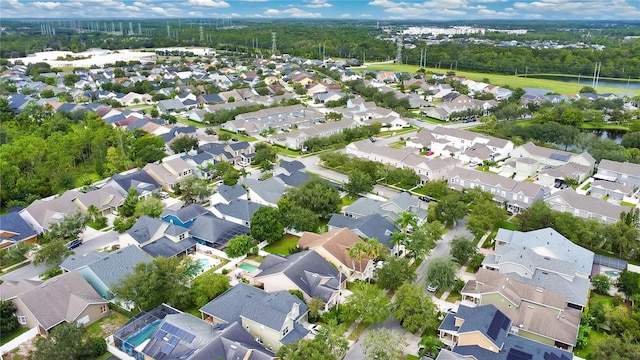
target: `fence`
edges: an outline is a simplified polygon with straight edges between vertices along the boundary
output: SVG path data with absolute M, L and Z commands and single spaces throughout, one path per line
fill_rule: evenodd
M 13 350 L 18 347 L 22 344 L 34 338 L 38 335 L 38 327 L 35 327 L 22 334 L 10 341 L 0 347 L 0 355 L 7 353 Z

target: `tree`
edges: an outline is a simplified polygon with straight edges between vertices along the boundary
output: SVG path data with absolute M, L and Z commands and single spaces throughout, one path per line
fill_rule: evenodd
M 320 316 L 320 312 L 324 309 L 325 305 L 323 300 L 318 297 L 314 297 L 307 301 L 307 306 L 309 313 L 309 321 L 315 322 L 319 317 Z
M 113 290 L 115 296 L 125 301 L 131 301 L 140 310 L 151 308 L 165 303 L 178 308 L 189 307 L 193 302 L 189 285 L 200 270 L 200 265 L 191 258 L 186 256 L 184 257 L 173 257 L 169 258 L 159 257 L 150 262 L 137 264 L 133 272 L 123 279 Z
M 349 296 L 346 303 L 342 309 L 344 311 L 345 317 L 352 321 L 359 320 L 365 325 L 369 325 L 385 321 L 391 313 L 391 302 L 388 296 L 384 294 L 381 288 L 371 284 L 362 282 L 355 285 L 353 290 L 353 294 Z
M 240 172 L 234 168 L 231 164 L 225 161 L 221 161 L 210 167 L 213 171 L 213 177 L 222 179 L 224 184 L 230 186 L 236 185 L 240 176 Z
M 327 182 L 317 177 L 313 177 L 297 188 L 291 188 L 287 189 L 283 197 L 291 202 L 298 207 L 310 210 L 318 216 L 323 218 L 327 218 L 338 211 L 341 200 L 337 189 L 332 186 Z
M 185 204 L 190 204 L 200 202 L 205 200 L 211 195 L 212 191 L 209 187 L 207 181 L 203 179 L 200 179 L 194 176 L 191 176 L 184 179 L 178 183 L 179 194 L 181 195 L 183 200 Z
M 355 270 L 363 271 L 364 269 L 356 267 L 354 262 L 358 262 L 358 263 L 366 257 L 368 248 L 367 244 L 363 242 L 357 242 L 347 249 L 347 253 L 349 257 L 352 261 L 352 265 Z
M 479 198 L 472 202 L 470 215 L 467 222 L 466 227 L 477 239 L 481 238 L 484 234 L 497 228 L 501 222 L 507 219 L 507 214 L 505 208 L 498 206 L 492 199 Z
M 225 249 L 224 250 L 227 255 L 231 258 L 242 256 L 248 254 L 255 245 L 253 239 L 248 235 L 238 235 L 233 238 L 229 240 Z
M 280 212 L 282 217 L 282 221 L 285 228 L 292 229 L 299 231 L 307 231 L 314 232 L 317 230 L 319 223 L 319 218 L 314 212 L 308 209 L 300 207 L 294 204 L 289 200 L 285 198 L 281 198 L 277 203 Z
M 335 360 L 338 358 L 332 353 L 330 344 L 317 337 L 313 339 L 303 339 L 295 343 L 287 344 L 280 347 L 276 353 L 277 357 L 282 360 Z
M 231 288 L 229 276 L 212 272 L 211 270 L 195 278 L 192 283 L 192 287 L 191 287 L 195 301 L 197 307 L 202 307 L 210 301 Z
M 402 231 L 402 233 L 406 234 L 407 233 L 407 229 L 410 225 L 413 228 L 417 227 L 417 219 L 415 214 L 411 212 L 407 211 L 404 211 L 399 214 L 398 215 L 398 219 L 395 220 L 394 224 L 400 227 Z
M 136 206 L 139 200 L 139 196 L 136 189 L 132 187 L 128 190 L 128 194 L 123 203 L 118 209 L 118 213 L 122 216 L 129 217 L 134 215 Z
M 354 171 L 349 175 L 348 182 L 344 186 L 345 189 L 350 196 L 355 197 L 362 193 L 367 193 L 373 190 L 374 187 L 373 180 L 368 174 L 361 171 Z
M 444 228 L 440 222 L 436 220 L 436 221 L 426 223 L 414 229 L 405 246 L 409 256 L 415 259 L 428 255 L 433 248 L 435 248 L 436 242 L 441 238 L 444 233 Z
M 626 148 L 640 148 L 640 131 L 634 131 L 636 132 L 631 132 L 624 135 L 623 134 L 621 145 L 625 147 Z
M 430 297 L 426 296 L 422 287 L 405 282 L 399 287 L 395 293 L 395 299 L 393 305 L 393 314 L 401 323 L 404 329 L 415 334 L 422 333 L 428 327 L 437 328 L 438 312 L 436 305 L 432 302 Z
M 403 356 L 403 351 L 408 344 L 408 343 L 402 334 L 395 330 L 391 330 L 386 328 L 381 328 L 368 331 L 364 336 L 363 347 L 367 359 L 372 360 L 382 359 L 393 360 L 400 360 Z
M 456 278 L 456 265 L 452 259 L 445 257 L 437 257 L 432 259 L 427 266 L 426 273 L 426 283 L 431 286 L 435 286 L 441 289 L 449 289 L 455 284 Z
M 589 86 L 583 86 L 579 91 L 580 94 L 588 93 L 593 94 L 597 94 L 597 92 L 593 87 Z
M 627 298 L 631 298 L 635 295 L 640 294 L 640 274 L 625 269 L 620 272 L 618 280 L 618 287 L 620 291 L 624 293 Z
M 144 215 L 154 218 L 159 218 L 163 211 L 165 204 L 158 197 L 152 196 L 138 201 L 135 207 L 134 215 L 137 217 Z
M 46 238 L 50 240 L 54 240 L 58 239 L 65 240 L 77 238 L 79 234 L 83 232 L 86 227 L 87 219 L 85 215 L 80 212 L 75 212 L 75 213 L 66 215 L 63 219 L 50 225 L 49 229 L 46 234 Z
M 4 334 L 8 334 L 10 333 L 19 327 L 15 313 L 16 309 L 11 301 L 0 301 L 0 333 Z
M 476 248 L 472 241 L 465 237 L 461 237 L 457 236 L 451 241 L 451 245 L 450 254 L 459 264 L 464 265 L 472 255 L 476 253 Z
M 96 358 L 103 354 L 98 354 L 91 341 L 85 337 L 86 329 L 81 326 L 77 326 L 72 323 L 63 323 L 56 326 L 47 337 L 38 337 L 34 343 L 34 350 L 30 352 L 29 359 L 40 360 L 60 359 L 63 360 L 87 360 Z
M 611 278 L 608 276 L 604 274 L 597 274 L 592 277 L 591 281 L 594 288 L 597 292 L 604 294 L 608 294 L 609 291 L 612 285 Z
M 141 130 L 140 131 L 136 130 L 131 146 L 129 157 L 137 166 L 143 166 L 149 163 L 155 162 L 160 160 L 166 156 L 164 139 L 158 136 L 152 135 Z
M 49 265 L 59 265 L 65 258 L 73 253 L 73 252 L 66 247 L 66 241 L 64 240 L 57 239 L 43 245 L 35 254 L 33 261 L 34 265 L 44 264 Z
M 435 219 L 445 224 L 450 225 L 455 224 L 457 220 L 462 219 L 466 215 L 467 211 L 467 205 L 461 201 L 459 193 L 452 193 L 448 195 L 439 200 L 435 207 L 429 207 L 434 209 Z
M 333 322 L 329 321 L 330 322 L 326 324 L 321 328 L 320 328 L 314 340 L 324 343 L 328 345 L 332 355 L 337 359 L 341 359 L 345 356 L 346 352 L 349 347 L 349 341 L 344 337 L 345 329 L 340 326 L 336 326 Z
M 282 238 L 284 231 L 284 226 L 282 222 L 282 216 L 279 210 L 275 208 L 267 206 L 264 206 L 257 210 L 251 218 L 250 231 L 253 238 L 260 241 L 266 241 L 270 244 Z
M 199 142 L 198 138 L 186 135 L 182 135 L 174 139 L 171 143 L 170 148 L 173 152 L 177 154 L 190 151 L 191 150 L 198 150 Z
M 555 220 L 553 212 L 549 206 L 541 200 L 535 202 L 532 206 L 524 210 L 517 215 L 516 220 L 519 226 L 519 230 L 525 232 L 548 227 L 555 227 Z
M 416 278 L 416 273 L 410 268 L 409 260 L 405 258 L 391 257 L 384 264 L 381 268 L 376 269 L 375 273 L 377 284 L 380 288 L 386 289 L 394 292 L 403 282 L 413 282 Z

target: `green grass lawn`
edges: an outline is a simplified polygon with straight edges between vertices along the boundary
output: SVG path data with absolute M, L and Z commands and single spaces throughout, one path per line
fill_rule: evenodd
M 263 250 L 273 254 L 289 255 L 289 249 L 294 249 L 299 239 L 297 236 L 289 234 L 284 234 L 283 238 L 271 244 L 267 245 Z
M 579 125 L 580 130 L 581 129 L 596 130 L 609 130 L 628 131 L 629 127 L 621 125 L 613 124 L 598 123 L 590 122 L 584 122 Z
M 623 201 L 619 204 L 623 206 L 635 207 L 636 205 L 636 204 L 628 202 Z
M 0 346 L 5 344 L 19 336 L 24 333 L 30 330 L 28 327 L 18 327 L 17 329 L 11 332 L 7 333 L 3 333 L 1 338 L 0 341 Z
M 123 325 L 129 318 L 122 314 L 115 311 L 111 310 L 107 317 L 103 318 L 87 327 L 87 336 L 94 337 L 98 336 L 102 337 L 106 337 L 110 335 Z
M 269 147 L 274 151 L 278 153 L 287 155 L 292 157 L 296 157 L 300 155 L 300 151 L 292 150 L 286 148 L 278 145 L 270 145 Z
M 460 301 L 461 299 L 461 295 L 459 292 L 455 291 L 452 291 L 446 299 L 447 302 L 455 303 L 456 301 Z
M 407 355 L 405 359 L 408 360 L 419 360 L 420 358 L 418 356 L 409 354 L 410 355 Z
M 406 143 L 406 141 L 398 141 L 393 143 L 392 143 L 388 145 L 389 147 L 397 149 L 401 149 L 405 147 Z
M 342 201 L 341 206 L 342 207 L 347 206 L 352 204 L 359 198 L 355 198 L 349 195 L 347 195 L 341 198 Z
M 184 124 L 192 126 L 201 128 L 210 126 L 207 124 L 203 123 L 192 120 L 185 117 L 180 116 L 176 116 L 177 121 Z
M 523 77 L 513 75 L 493 74 L 464 71 L 454 71 L 459 76 L 464 76 L 470 80 L 481 81 L 488 77 L 490 84 L 501 86 L 508 85 L 514 88 L 520 87 L 543 88 L 563 94 L 576 94 L 585 84 L 570 83 L 552 80 Z M 398 72 L 408 72 L 413 74 L 420 68 L 416 65 L 394 64 L 372 64 L 365 67 L 353 70 L 363 73 L 370 71 L 378 71 L 382 70 Z M 616 87 L 612 87 L 598 86 L 598 93 L 608 93 L 631 92 L 640 93 L 640 90 L 633 90 Z M 429 72 L 444 73 L 448 71 L 447 69 L 425 68 Z
M 358 340 L 361 335 L 363 332 L 367 327 L 366 325 L 363 325 L 363 323 L 359 323 L 352 333 L 348 336 L 348 340 L 354 341 Z
M 499 225 L 500 228 L 503 228 L 509 230 L 518 230 L 518 226 L 516 224 L 506 221 L 501 221 Z
M 226 133 L 230 135 L 231 135 L 232 138 L 235 138 L 239 140 L 240 141 L 245 141 L 252 142 L 258 140 L 255 138 L 250 136 L 239 134 L 223 129 L 217 129 L 218 133 Z
M 582 349 L 578 349 L 574 350 L 574 354 L 582 358 L 586 358 L 589 354 L 594 352 L 597 343 L 605 339 L 605 334 L 601 332 L 593 330 L 592 328 L 591 332 L 587 338 L 588 342 L 586 346 Z

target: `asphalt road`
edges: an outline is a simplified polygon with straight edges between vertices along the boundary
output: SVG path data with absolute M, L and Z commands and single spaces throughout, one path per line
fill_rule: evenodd
M 78 255 L 84 255 L 88 253 L 105 247 L 118 241 L 118 233 L 111 231 L 110 232 L 104 233 L 95 232 L 86 238 L 85 239 L 83 244 L 73 250 Z M 44 264 L 36 266 L 29 264 L 29 265 L 22 267 L 0 277 L 3 280 L 10 280 L 15 281 L 25 279 L 39 279 L 38 276 L 47 270 L 52 267 Z

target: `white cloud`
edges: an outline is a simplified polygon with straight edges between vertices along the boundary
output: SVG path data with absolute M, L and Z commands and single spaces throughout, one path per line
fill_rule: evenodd
M 205 7 L 220 8 L 225 8 L 230 7 L 229 3 L 228 3 L 224 1 L 212 0 L 188 0 L 186 3 L 187 6 Z
M 350 14 L 346 13 L 344 14 L 343 14 L 339 17 L 344 18 L 350 18 L 353 16 Z
M 308 0 L 304 2 L 307 2 L 308 4 L 304 6 L 308 8 L 328 8 L 334 6 L 331 4 L 327 2 L 329 1 L 325 0 Z
M 33 2 L 32 5 L 36 7 L 41 9 L 52 10 L 60 6 L 62 4 L 59 2 L 46 2 L 36 1 L 38 2 Z
M 279 10 L 271 8 L 265 11 L 265 15 L 273 17 L 281 17 L 302 18 L 321 18 L 323 14 L 310 12 L 294 7 L 290 7 L 284 10 Z
M 17 0 L 4 0 L 5 4 L 2 6 L 5 6 L 16 9 L 19 9 L 24 7 L 24 5 Z

